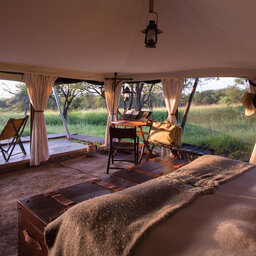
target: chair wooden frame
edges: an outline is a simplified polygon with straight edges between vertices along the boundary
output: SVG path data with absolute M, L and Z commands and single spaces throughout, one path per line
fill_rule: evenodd
M 112 126 L 111 125 L 109 129 L 110 133 L 110 145 L 108 162 L 107 169 L 107 174 L 109 173 L 109 169 L 122 169 L 124 168 L 116 167 L 110 167 L 110 160 L 112 160 L 112 164 L 114 164 L 114 161 L 120 161 L 131 162 L 135 164 L 135 166 L 138 162 L 138 155 L 139 139 L 137 135 L 136 134 L 136 127 L 130 128 L 116 128 Z M 127 150 L 131 151 L 132 149 L 134 154 L 134 158 L 133 160 L 123 159 L 114 159 L 114 156 L 117 150 Z M 133 140 L 133 142 L 121 141 L 123 139 L 129 139 Z M 118 142 L 113 141 L 117 138 Z
M 189 162 L 194 160 L 199 157 L 207 154 L 214 155 L 215 152 L 214 149 L 209 148 L 201 146 L 192 145 L 192 144 L 183 143 L 179 146 L 175 146 L 167 145 L 159 143 L 154 143 L 147 141 L 146 143 L 148 146 L 149 150 L 147 160 L 150 158 L 154 158 L 153 150 L 155 146 L 163 147 L 171 150 L 172 153 L 175 159 L 181 159 L 189 161 Z
M 25 117 L 16 119 L 12 118 L 9 119 L 0 134 L 0 149 L 5 160 L 6 161 L 8 162 L 12 154 L 14 149 L 17 144 L 19 145 L 23 154 L 26 155 L 26 152 L 21 140 L 21 138 L 29 116 L 27 114 Z M 6 140 L 10 140 L 11 138 L 11 142 L 7 144 L 7 148 L 6 150 L 4 147 L 6 144 L 2 143 L 1 142 L 1 141 Z

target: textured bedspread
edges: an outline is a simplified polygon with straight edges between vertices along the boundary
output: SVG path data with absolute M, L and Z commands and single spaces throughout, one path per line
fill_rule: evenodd
M 73 207 L 60 217 L 48 225 L 45 232 L 46 242 L 48 246 L 50 255 L 112 255 L 129 255 L 133 250 L 138 241 L 143 239 L 149 232 L 152 228 L 161 223 L 168 217 L 189 204 L 202 194 L 206 194 L 213 193 L 216 187 L 220 184 L 225 182 L 250 169 L 252 165 L 242 162 L 216 156 L 204 156 L 187 165 L 171 173 L 128 189 L 116 193 L 103 196 L 81 203 Z

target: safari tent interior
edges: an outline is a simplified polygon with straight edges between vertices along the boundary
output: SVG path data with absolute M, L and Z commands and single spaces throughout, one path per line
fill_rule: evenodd
M 49 95 L 57 79 L 65 79 L 103 82 L 105 87 L 108 117 L 106 145 L 109 141 L 108 128 L 115 117 L 121 90 L 121 83 L 131 79 L 137 81 L 162 80 L 169 120 L 176 123 L 175 114 L 185 78 L 212 77 L 241 77 L 256 83 L 256 51 L 255 16 L 256 2 L 251 0 L 238 1 L 226 0 L 158 0 L 124 1 L 110 0 L 58 1 L 9 1 L 3 0 L 0 9 L 0 79 L 12 80 L 25 82 L 34 112 L 31 141 L 30 165 L 34 167 L 1 174 L 0 247 L 0 255 L 68 255 L 256 255 L 256 150 L 252 152 L 250 163 L 229 159 L 224 157 L 207 155 L 200 157 L 188 164 L 149 160 L 127 170 L 135 172 L 143 179 L 137 182 L 125 181 L 119 187 L 110 183 L 118 178 L 105 173 L 106 159 L 96 155 L 93 168 L 89 169 L 83 157 L 71 162 L 66 161 L 60 166 L 55 163 L 39 164 L 49 159 L 47 132 L 43 112 Z M 152 38 L 145 44 L 145 30 L 152 20 L 162 32 L 157 35 L 156 48 L 152 47 Z M 256 94 L 256 88 L 250 85 L 251 92 Z

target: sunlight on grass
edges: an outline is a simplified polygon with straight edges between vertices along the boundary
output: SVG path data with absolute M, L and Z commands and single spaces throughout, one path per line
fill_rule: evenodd
M 248 160 L 256 140 L 256 134 L 255 130 L 256 116 L 246 117 L 244 114 L 244 109 L 242 105 L 213 105 L 209 106 L 192 106 L 190 111 L 182 138 L 183 142 L 192 144 L 205 146 L 213 148 L 220 154 L 234 158 L 244 160 Z M 83 135 L 95 136 L 104 138 L 107 120 L 107 113 L 106 109 L 96 109 L 98 110 L 80 111 L 76 111 L 70 112 L 67 119 L 68 127 L 71 133 L 77 133 Z M 48 133 L 64 133 L 65 130 L 58 112 L 50 111 L 45 111 L 45 117 Z M 22 117 L 24 113 L 16 113 L 1 111 L 0 109 L 0 128 L 1 130 L 10 117 Z M 165 108 L 155 108 L 151 120 L 160 121 L 164 121 L 167 117 L 167 112 Z M 179 108 L 179 124 L 180 122 L 185 108 Z M 29 125 L 27 125 L 23 135 L 29 135 Z

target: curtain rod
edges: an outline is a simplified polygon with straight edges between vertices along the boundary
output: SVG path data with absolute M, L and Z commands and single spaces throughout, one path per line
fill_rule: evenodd
M 68 83 L 89 82 L 88 83 L 96 85 L 104 85 L 104 82 L 100 81 L 93 80 L 77 79 L 70 78 L 58 77 L 56 81 L 55 80 L 55 84 Z M 130 84 L 135 83 L 147 83 L 152 84 L 159 83 L 162 81 L 159 79 L 155 79 L 157 80 L 152 80 L 134 81 L 127 81 L 126 83 Z M 24 73 L 22 72 L 16 72 L 4 71 L 0 71 L 0 73 L 12 74 L 17 75 L 24 75 Z

